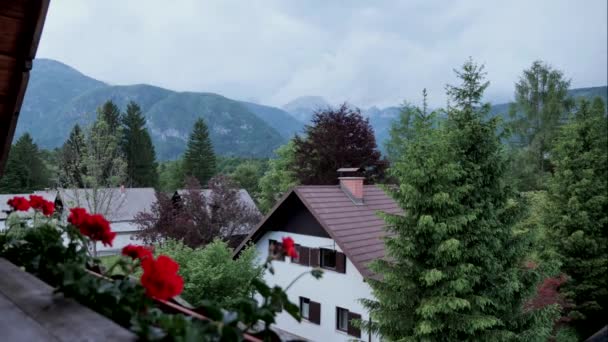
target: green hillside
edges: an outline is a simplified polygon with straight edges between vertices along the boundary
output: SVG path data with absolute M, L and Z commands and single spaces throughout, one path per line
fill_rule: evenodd
M 94 119 L 96 108 L 107 100 L 112 100 L 123 110 L 129 101 L 135 101 L 141 106 L 147 121 L 159 160 L 175 159 L 184 151 L 186 141 L 195 120 L 202 116 L 208 124 L 216 153 L 221 155 L 251 157 L 268 157 L 279 146 L 302 127 L 301 123 L 279 109 L 235 101 L 216 94 L 188 92 L 179 93 L 150 85 L 110 86 L 82 74 L 72 68 L 53 60 L 41 59 L 36 61 L 18 125 L 16 138 L 25 132 L 30 132 L 38 144 L 44 148 L 54 148 L 60 146 L 65 140 L 72 126 L 77 123 L 87 127 Z

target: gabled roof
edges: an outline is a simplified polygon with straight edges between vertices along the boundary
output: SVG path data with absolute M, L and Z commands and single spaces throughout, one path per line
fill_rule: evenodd
M 277 211 L 281 210 L 282 205 L 288 197 L 295 196 L 299 199 L 342 250 L 357 269 L 365 277 L 369 277 L 374 274 L 367 265 L 372 261 L 384 257 L 385 253 L 383 239 L 387 234 L 384 221 L 377 212 L 384 212 L 390 214 L 399 214 L 403 213 L 394 200 L 376 185 L 364 185 L 364 204 L 356 204 L 343 192 L 337 184 L 332 186 L 298 186 L 285 195 L 266 216 L 235 251 L 235 255 L 251 240 L 257 241 L 266 232 L 261 230 L 267 220 Z
M 52 196 L 59 195 L 64 205 L 69 208 L 76 207 L 82 207 L 91 212 L 103 213 L 110 222 L 127 221 L 132 221 L 137 213 L 145 211 L 150 211 L 152 206 L 156 201 L 155 190 L 152 188 L 98 188 L 97 202 L 93 200 L 95 197 L 92 189 L 65 189 L 45 191 L 36 191 L 35 194 L 42 195 L 46 198 Z

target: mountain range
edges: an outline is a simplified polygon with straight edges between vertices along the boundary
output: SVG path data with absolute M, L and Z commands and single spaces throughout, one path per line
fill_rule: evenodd
M 214 149 L 219 155 L 250 157 L 270 157 L 275 149 L 303 130 L 315 111 L 332 105 L 321 96 L 305 96 L 294 99 L 280 108 L 230 99 L 214 93 L 194 92 L 178 92 L 146 84 L 128 85 L 111 85 L 85 75 L 73 68 L 52 59 L 36 59 L 32 71 L 15 135 L 15 139 L 27 131 L 31 134 L 39 146 L 46 148 L 55 148 L 62 145 L 75 123 L 87 127 L 96 118 L 96 108 L 110 99 L 123 110 L 129 101 L 136 101 L 142 108 L 159 160 L 170 160 L 178 158 L 184 151 L 189 134 L 196 119 L 202 116 L 208 126 Z M 362 113 L 369 118 L 380 147 L 386 141 L 391 122 L 399 116 L 399 107 L 361 109 Z M 608 89 L 604 87 L 572 89 L 570 95 L 583 97 L 602 96 L 606 102 Z M 492 114 L 507 113 L 509 104 L 493 105 Z

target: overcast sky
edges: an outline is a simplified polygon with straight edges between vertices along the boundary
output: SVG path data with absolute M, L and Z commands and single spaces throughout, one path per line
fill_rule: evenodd
M 427 87 L 433 107 L 445 105 L 444 84 L 454 82 L 452 69 L 461 65 L 468 55 L 485 64 L 491 84 L 486 100 L 501 102 L 511 99 L 515 82 L 523 70 L 536 59 L 541 59 L 564 71 L 574 87 L 607 85 L 607 0 L 565 1 L 548 0 L 496 1 L 449 1 L 409 0 L 405 1 L 249 0 L 106 0 L 102 1 L 52 0 L 37 56 L 59 60 L 90 76 L 112 84 L 148 83 L 176 90 L 216 92 L 229 97 L 274 105 L 282 105 L 296 97 L 306 95 L 321 95 L 333 103 L 346 101 L 365 107 L 394 105 L 406 100 L 419 103 L 421 89 Z

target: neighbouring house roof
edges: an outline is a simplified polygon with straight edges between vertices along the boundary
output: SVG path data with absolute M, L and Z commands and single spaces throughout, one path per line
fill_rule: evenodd
M 0 176 L 2 175 L 9 151 L 29 78 L 29 72 L 32 67 L 32 62 L 35 56 L 44 23 L 50 0 L 30 0 L 28 1 L 0 1 L 0 130 Z
M 246 205 L 253 209 L 254 209 L 259 212 L 259 211 L 254 201 L 248 192 L 244 189 L 239 189 L 239 200 L 240 200 L 242 204 Z M 208 189 L 200 189 L 201 193 L 204 198 L 207 199 L 210 197 L 212 190 Z M 187 193 L 188 189 L 178 189 L 177 191 L 178 195 L 182 196 Z
M 156 200 L 154 188 L 125 188 L 124 191 L 120 188 L 103 188 L 98 190 L 97 201 L 95 201 L 92 189 L 65 189 L 55 190 L 35 191 L 34 194 L 39 195 L 50 201 L 55 201 L 58 195 L 64 206 L 68 208 L 77 207 L 82 207 L 91 212 L 101 213 L 111 222 L 132 221 L 139 212 L 150 211 L 153 204 Z M 27 197 L 30 194 L 2 194 L 0 197 L 0 219 L 6 219 L 6 211 L 11 210 L 7 204 L 8 199 L 17 196 Z
M 26 198 L 31 194 L 0 194 L 0 220 L 4 220 L 8 217 L 7 212 L 12 210 L 12 208 L 8 206 L 7 201 L 12 198 L 16 196 L 26 197 Z M 45 194 L 41 194 L 42 197 L 46 200 L 50 201 L 54 201 L 55 199 L 55 194 L 47 193 Z
M 378 211 L 390 214 L 403 214 L 402 210 L 392 198 L 376 185 L 364 185 L 364 204 L 355 204 L 337 184 L 329 186 L 297 186 L 283 197 L 241 244 L 235 251 L 236 256 L 246 245 L 248 241 L 258 241 L 270 228 L 263 224 L 276 212 L 282 210 L 282 205 L 288 197 L 295 196 L 299 199 L 342 250 L 357 269 L 365 277 L 371 277 L 374 273 L 368 268 L 370 261 L 385 257 L 385 252 L 383 238 L 388 234 L 384 228 L 386 222 L 378 215 Z

